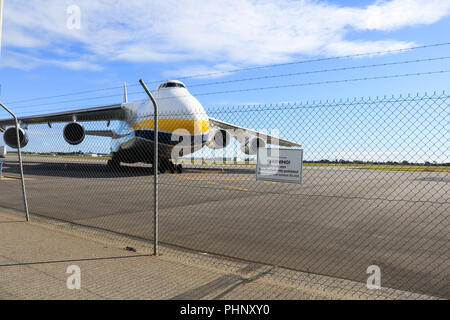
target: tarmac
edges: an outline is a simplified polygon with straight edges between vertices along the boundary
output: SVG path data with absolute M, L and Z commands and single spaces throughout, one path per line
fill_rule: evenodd
M 160 240 L 163 245 L 265 265 L 282 267 L 297 272 L 328 276 L 364 283 L 367 277 L 367 266 L 376 265 L 381 268 L 383 286 L 404 291 L 449 298 L 448 271 L 449 190 L 449 173 L 363 170 L 355 168 L 329 167 L 304 167 L 302 185 L 283 184 L 255 181 L 254 166 L 188 166 L 183 174 L 165 174 L 159 176 Z M 43 217 L 107 232 L 112 231 L 115 238 L 121 235 L 135 237 L 148 242 L 153 238 L 153 178 L 150 167 L 126 166 L 118 171 L 108 170 L 102 160 L 25 157 L 24 167 L 31 217 Z M 0 182 L 0 207 L 22 210 L 23 202 L 17 172 L 17 159 L 8 157 L 4 170 L 5 180 Z
M 369 290 L 361 283 L 321 276 L 302 273 L 275 267 L 222 259 L 217 257 L 181 251 L 163 247 L 162 254 L 158 256 L 153 256 L 151 247 L 134 243 L 133 251 L 125 249 L 104 238 L 86 237 L 86 235 L 64 225 L 40 221 L 25 222 L 16 212 L 1 210 L 0 218 L 0 299 L 17 300 L 53 300 L 58 299 L 73 300 L 142 299 L 206 300 L 211 299 L 217 300 L 318 299 L 434 299 L 433 297 L 384 288 L 377 290 Z M 69 289 L 67 283 L 73 273 L 66 273 L 71 266 L 78 266 L 80 273 L 79 289 Z

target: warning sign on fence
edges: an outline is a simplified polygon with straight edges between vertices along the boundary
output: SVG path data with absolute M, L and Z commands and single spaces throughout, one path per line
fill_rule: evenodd
M 303 150 L 297 149 L 260 148 L 258 149 L 256 173 L 256 179 L 258 180 L 278 182 L 293 183 L 300 184 L 302 179 Z

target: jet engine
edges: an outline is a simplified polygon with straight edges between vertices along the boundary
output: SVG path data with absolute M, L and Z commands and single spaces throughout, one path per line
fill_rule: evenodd
M 3 136 L 5 144 L 12 148 L 18 149 L 17 140 L 17 132 L 15 127 L 10 127 L 4 132 Z M 19 128 L 19 140 L 20 146 L 21 148 L 25 147 L 28 143 L 28 135 L 26 131 L 21 128 Z
M 257 153 L 258 148 L 263 148 L 266 146 L 266 142 L 262 139 L 258 137 L 253 137 L 245 140 L 247 141 L 243 143 L 241 143 L 241 151 L 246 154 L 249 155 L 256 155 Z
M 76 122 L 72 122 L 67 124 L 64 128 L 63 133 L 64 138 L 66 142 L 72 145 L 77 145 L 83 142 L 85 137 L 85 131 L 84 127 L 80 124 Z
M 207 142 L 206 143 L 207 146 L 211 149 L 222 149 L 227 147 L 230 143 L 232 139 L 232 138 L 231 134 L 227 131 L 225 130 L 221 130 L 215 129 L 210 131 L 209 137 Z

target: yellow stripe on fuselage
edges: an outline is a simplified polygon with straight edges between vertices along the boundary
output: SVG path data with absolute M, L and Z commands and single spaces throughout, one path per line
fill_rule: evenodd
M 197 134 L 203 134 L 209 132 L 210 126 L 208 120 L 197 120 L 175 119 L 166 119 L 162 118 L 158 120 L 158 130 L 169 132 L 173 132 L 178 129 L 183 129 L 187 131 L 192 135 Z M 148 119 L 136 123 L 131 126 L 132 129 L 135 130 L 149 129 L 154 130 L 154 119 Z

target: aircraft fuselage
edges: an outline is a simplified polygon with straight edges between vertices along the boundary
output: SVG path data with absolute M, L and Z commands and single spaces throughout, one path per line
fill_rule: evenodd
M 183 155 L 202 149 L 207 141 L 210 128 L 208 115 L 198 100 L 190 94 L 181 82 L 175 87 L 162 87 L 168 83 L 178 83 L 173 81 L 162 84 L 152 93 L 158 105 L 158 126 L 159 154 L 161 158 L 170 159 L 174 148 L 178 145 L 183 145 Z M 153 143 L 155 135 L 154 128 L 154 107 L 150 99 L 122 104 L 127 113 L 126 121 L 122 121 L 116 137 L 112 139 L 112 152 L 118 156 L 121 162 L 152 162 L 153 156 Z

